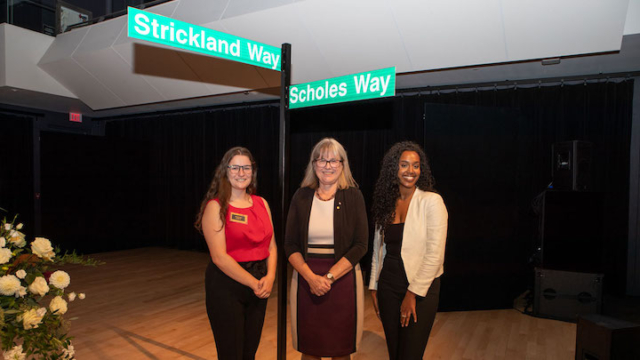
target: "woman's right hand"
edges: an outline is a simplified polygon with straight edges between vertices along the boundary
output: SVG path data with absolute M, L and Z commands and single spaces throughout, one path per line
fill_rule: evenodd
M 372 301 L 373 303 L 374 309 L 378 318 L 380 319 L 380 315 L 378 303 L 377 294 L 377 290 L 371 290 Z
M 311 293 L 317 296 L 322 296 L 329 292 L 331 288 L 331 281 L 324 276 L 313 274 L 310 279 L 306 279 L 310 287 Z

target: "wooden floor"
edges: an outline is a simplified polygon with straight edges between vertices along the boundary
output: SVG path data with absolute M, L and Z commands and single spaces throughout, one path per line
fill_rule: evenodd
M 85 292 L 88 298 L 69 303 L 68 318 L 72 318 L 70 330 L 78 359 L 197 359 L 217 359 L 215 346 L 205 310 L 203 281 L 208 255 L 203 253 L 152 248 L 99 254 L 95 257 L 107 263 L 97 268 L 70 266 L 65 268 L 71 275 L 70 291 Z M 482 311 L 438 313 L 424 359 L 549 359 L 568 360 L 574 358 L 576 325 L 568 323 L 531 317 L 514 310 Z M 361 349 L 352 358 L 358 360 L 388 359 L 382 328 L 372 309 L 370 299 L 367 295 L 365 314 L 365 329 Z M 273 294 L 269 302 L 261 344 L 257 356 L 258 360 L 276 359 L 276 333 L 277 294 Z M 299 359 L 300 355 L 290 347 L 290 335 L 287 330 L 288 342 L 287 359 Z

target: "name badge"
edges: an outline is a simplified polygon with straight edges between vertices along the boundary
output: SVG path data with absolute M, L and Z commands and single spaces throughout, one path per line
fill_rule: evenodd
M 247 215 L 243 214 L 240 214 L 232 212 L 230 214 L 230 221 L 232 222 L 246 224 L 248 223 Z

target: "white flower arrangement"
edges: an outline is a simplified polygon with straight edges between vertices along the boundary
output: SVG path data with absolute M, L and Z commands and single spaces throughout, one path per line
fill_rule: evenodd
M 74 359 L 75 350 L 71 343 L 71 338 L 67 335 L 68 324 L 64 317 L 68 310 L 68 302 L 85 298 L 84 293 L 64 292 L 70 285 L 70 275 L 62 269 L 50 272 L 50 268 L 54 268 L 65 264 L 100 265 L 96 260 L 80 257 L 74 253 L 58 256 L 59 249 L 54 249 L 48 239 L 39 236 L 27 246 L 26 235 L 20 231 L 25 226 L 21 223 L 17 224 L 14 217 L 13 221 L 1 220 L 0 225 L 0 335 L 2 355 L 4 359 L 17 360 L 33 359 L 44 360 L 62 359 L 69 360 Z

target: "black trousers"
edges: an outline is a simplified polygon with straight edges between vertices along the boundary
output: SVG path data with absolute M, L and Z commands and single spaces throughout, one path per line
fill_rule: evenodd
M 266 311 L 267 299 L 261 299 L 256 296 L 251 289 L 237 282 L 226 275 L 210 261 L 205 274 L 206 307 L 218 354 L 218 360 L 253 360 L 257 351 L 262 331 Z M 239 263 L 258 279 L 266 275 L 266 260 L 257 262 Z
M 419 360 L 423 357 L 434 321 L 438 306 L 440 287 L 440 278 L 435 279 L 425 297 L 416 296 L 416 310 L 418 322 L 416 324 L 412 316 L 408 327 L 401 327 L 400 318 L 400 308 L 408 287 L 408 283 L 401 259 L 387 256 L 384 261 L 383 268 L 379 279 L 377 295 L 381 319 L 386 339 L 390 360 Z

